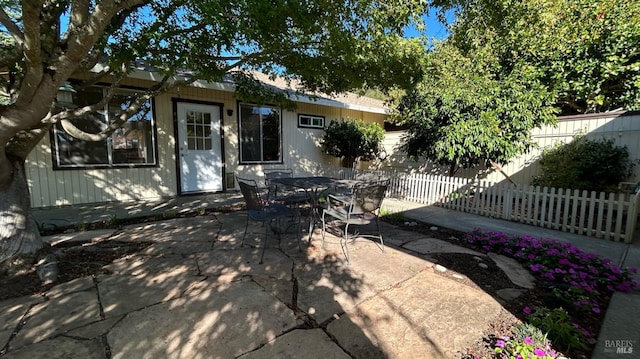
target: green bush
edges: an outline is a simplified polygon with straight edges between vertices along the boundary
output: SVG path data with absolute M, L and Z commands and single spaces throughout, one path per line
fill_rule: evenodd
M 616 146 L 613 140 L 590 140 L 582 136 L 576 136 L 572 142 L 556 146 L 543 152 L 540 162 L 542 174 L 533 178 L 532 184 L 538 186 L 595 191 L 616 191 L 618 184 L 631 176 L 633 172 L 634 163 L 630 160 L 627 148 Z
M 334 157 L 343 158 L 347 165 L 351 165 L 358 160 L 371 160 L 377 158 L 380 152 L 381 144 L 384 134 L 384 129 L 376 123 L 365 123 L 360 120 L 343 120 L 341 121 L 332 121 L 325 130 L 325 133 L 321 140 L 321 144 L 323 152 Z

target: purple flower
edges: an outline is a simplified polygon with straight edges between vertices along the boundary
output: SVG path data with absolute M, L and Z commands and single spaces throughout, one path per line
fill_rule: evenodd
M 497 339 L 496 345 L 497 347 L 504 348 L 506 344 L 504 340 L 500 339 L 498 341 Z
M 553 248 L 551 248 L 547 250 L 546 254 L 549 255 L 555 255 L 560 253 L 557 249 Z
M 534 355 L 538 356 L 539 357 L 543 357 L 545 356 L 545 352 L 541 349 L 540 348 L 536 348 L 535 350 L 534 348 Z
M 561 259 L 557 262 L 562 265 L 571 266 L 572 264 L 568 259 L 564 258 Z
M 527 306 L 528 307 L 524 307 L 523 310 L 523 312 L 528 315 L 530 315 L 532 312 L 531 308 Z
M 545 272 L 542 276 L 547 279 L 551 281 L 555 280 L 555 278 L 553 274 L 554 273 L 548 272 L 546 274 Z
M 592 309 L 593 312 L 598 314 L 602 312 L 601 311 L 600 308 L 599 308 L 595 306 Z
M 544 268 L 544 266 L 540 264 L 534 264 L 530 266 L 531 271 L 536 272 L 537 272 Z
M 529 344 L 533 344 L 533 340 L 529 337 L 525 337 L 527 338 L 524 338 L 524 343 Z

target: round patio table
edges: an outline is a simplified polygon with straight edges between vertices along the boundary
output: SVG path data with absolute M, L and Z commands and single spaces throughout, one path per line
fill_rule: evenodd
M 321 193 L 327 190 L 340 188 L 343 189 L 350 189 L 362 182 L 358 180 L 338 179 L 322 176 L 307 176 L 303 177 L 293 177 L 275 178 L 271 180 L 272 183 L 303 189 L 309 198 L 309 200 L 311 207 L 309 219 L 309 244 L 311 241 L 312 234 L 316 224 L 321 222 L 321 213 L 318 212 L 320 207 L 318 201 Z

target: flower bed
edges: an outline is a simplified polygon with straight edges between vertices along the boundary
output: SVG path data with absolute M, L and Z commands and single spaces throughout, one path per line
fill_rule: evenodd
M 561 355 L 550 347 L 566 352 L 577 350 L 589 352 L 593 349 L 598 333 L 588 330 L 590 317 L 601 316 L 602 311 L 606 308 L 612 294 L 616 291 L 627 293 L 640 288 L 640 284 L 632 280 L 632 274 L 637 272 L 636 268 L 620 268 L 608 259 L 592 253 L 586 253 L 569 243 L 545 239 L 539 239 L 528 236 L 510 236 L 500 232 L 486 232 L 476 229 L 465 236 L 464 243 L 483 251 L 498 253 L 514 258 L 530 269 L 540 283 L 540 290 L 547 291 L 542 302 L 523 308 L 525 319 L 531 325 L 513 329 L 521 334 L 510 337 L 494 338 L 490 341 L 498 358 L 554 358 Z

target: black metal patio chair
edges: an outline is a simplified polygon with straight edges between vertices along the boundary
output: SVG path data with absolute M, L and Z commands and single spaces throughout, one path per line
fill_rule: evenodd
M 279 203 L 266 201 L 260 196 L 257 184 L 255 180 L 236 177 L 237 182 L 239 185 L 245 201 L 247 209 L 247 219 L 244 234 L 241 243 L 242 247 L 247 233 L 249 220 L 262 222 L 265 228 L 264 241 L 259 263 L 262 264 L 268 240 L 268 231 L 270 227 L 280 240 L 281 233 L 280 220 L 284 218 L 291 218 L 297 221 L 297 234 L 300 234 L 300 216 L 298 210 Z M 275 230 L 272 225 L 273 220 L 276 224 Z M 298 248 L 301 250 L 299 239 L 298 241 Z
M 348 242 L 354 240 L 358 237 L 372 238 L 380 240 L 380 249 L 384 252 L 384 243 L 379 222 L 379 211 L 387 189 L 389 184 L 388 180 L 377 182 L 364 184 L 355 187 L 352 194 L 347 196 L 331 195 L 327 196 L 327 208 L 323 209 L 322 220 L 323 227 L 322 232 L 323 247 L 325 243 L 325 237 L 327 229 L 327 221 L 325 217 L 331 217 L 339 222 L 343 227 L 340 243 L 347 262 L 349 264 Z M 371 234 L 362 234 L 357 232 L 350 234 L 349 227 L 354 225 L 359 226 L 371 224 L 372 220 L 376 222 L 377 230 L 377 235 Z

